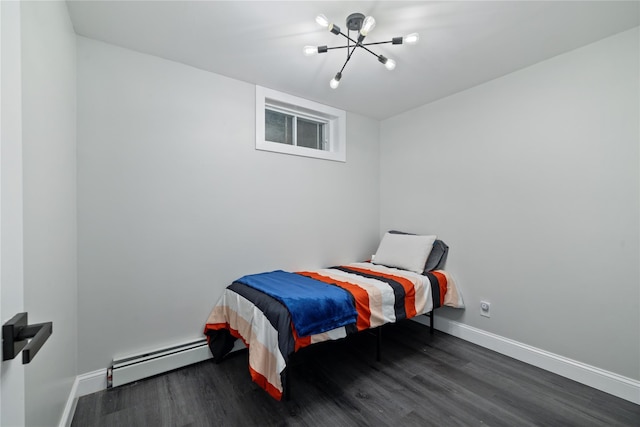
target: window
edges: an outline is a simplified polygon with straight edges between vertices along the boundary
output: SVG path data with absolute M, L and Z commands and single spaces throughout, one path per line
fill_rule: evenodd
M 265 88 L 256 85 L 256 149 L 323 159 L 346 162 L 346 112 L 340 110 L 300 98 Z
M 310 148 L 318 150 L 326 150 L 327 142 L 325 138 L 328 122 L 313 118 L 314 119 L 305 118 L 299 115 L 281 111 L 280 110 L 268 105 L 265 108 L 265 141 L 274 142 L 290 145 Z

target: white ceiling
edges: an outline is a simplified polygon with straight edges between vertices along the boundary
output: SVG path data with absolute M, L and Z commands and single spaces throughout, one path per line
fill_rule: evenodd
M 68 1 L 68 9 L 77 34 L 182 63 L 247 82 L 260 85 L 375 118 L 384 119 L 633 27 L 640 25 L 640 3 L 636 1 L 447 1 L 443 2 L 421 1 L 287 1 Z M 344 45 L 344 38 L 335 36 L 315 23 L 315 16 L 322 12 L 346 32 L 345 18 L 353 11 L 375 16 L 377 26 L 366 39 L 370 42 L 383 41 L 417 31 L 421 38 L 417 45 L 384 45 L 371 47 L 375 52 L 397 60 L 396 70 L 389 71 L 372 55 L 361 49 L 355 53 L 345 69 L 339 89 L 333 90 L 327 85 L 346 59 L 345 49 L 310 57 L 303 56 L 302 49 L 305 45 Z

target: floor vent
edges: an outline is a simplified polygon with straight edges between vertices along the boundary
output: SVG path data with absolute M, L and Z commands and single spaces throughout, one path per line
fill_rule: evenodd
M 209 359 L 211 355 L 205 339 L 195 341 L 159 350 L 131 356 L 114 360 L 112 366 L 108 369 L 107 378 L 107 388 L 115 387 L 136 381 Z

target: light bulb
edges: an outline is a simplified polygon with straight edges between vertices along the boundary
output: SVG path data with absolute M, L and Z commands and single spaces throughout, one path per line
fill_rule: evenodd
M 364 20 L 362 26 L 360 30 L 360 34 L 364 36 L 366 36 L 372 31 L 376 24 L 375 19 L 371 16 L 367 16 Z
M 396 65 L 396 62 L 392 59 L 387 59 L 385 63 L 384 64 L 386 68 L 390 71 L 395 69 Z
M 330 23 L 326 16 L 322 14 L 321 14 L 316 17 L 316 21 L 320 26 L 324 27 L 328 27 Z
M 403 42 L 407 44 L 412 45 L 416 44 L 419 40 L 419 34 L 417 33 L 413 33 L 408 35 L 403 38 Z
M 379 62 L 380 62 L 385 65 L 386 68 L 391 71 L 392 70 L 395 68 L 396 64 L 394 60 L 386 58 L 384 55 L 379 55 L 378 58 Z
M 330 82 L 330 86 L 332 89 L 336 89 L 339 85 L 339 83 L 341 79 L 341 74 L 339 71 L 335 76 Z
M 315 46 L 308 46 L 310 45 L 303 47 L 303 54 L 306 56 L 312 56 L 318 53 L 318 48 Z

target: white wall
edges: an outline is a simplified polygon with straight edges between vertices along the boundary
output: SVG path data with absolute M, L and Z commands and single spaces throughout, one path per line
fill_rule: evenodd
M 394 228 L 415 232 L 436 233 L 451 246 L 447 268 L 458 280 L 468 307 L 463 312 L 444 308 L 440 314 L 450 319 L 638 380 L 640 379 L 639 174 L 639 34 L 636 28 L 381 122 L 381 231 Z M 491 301 L 491 318 L 479 317 L 479 300 Z
M 0 170 L 1 191 L 0 198 L 0 323 L 3 324 L 17 314 L 24 311 L 23 272 L 23 193 L 22 166 L 22 120 L 21 59 L 21 35 L 20 2 L 0 2 L 0 77 L 1 82 L 0 95 Z M 25 425 L 25 380 L 24 367 L 19 360 L 14 359 L 0 363 L 0 426 Z
M 368 256 L 377 244 L 379 193 L 378 122 L 350 113 L 347 117 L 347 164 L 255 150 L 255 86 L 162 59 L 78 37 L 78 203 L 79 295 L 79 373 L 108 367 L 113 357 L 202 337 L 205 320 L 222 291 L 232 280 L 245 274 L 280 268 L 294 270 L 357 260 Z
M 54 425 L 59 422 L 76 375 L 77 325 L 76 184 L 76 56 L 75 36 L 64 2 L 22 2 L 22 103 L 23 137 L 24 217 L 24 302 L 30 323 L 53 321 L 53 334 L 34 359 L 25 369 L 26 379 L 26 425 Z

